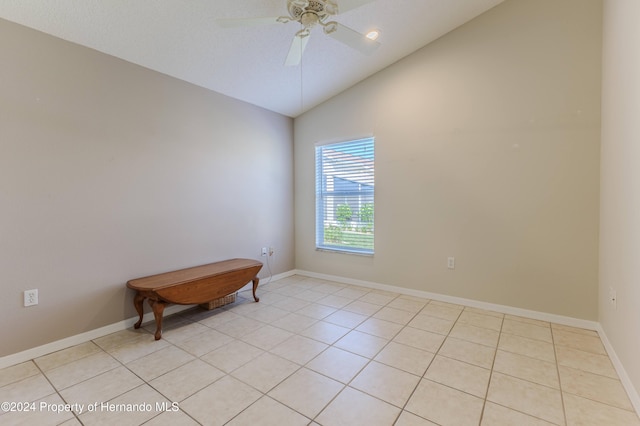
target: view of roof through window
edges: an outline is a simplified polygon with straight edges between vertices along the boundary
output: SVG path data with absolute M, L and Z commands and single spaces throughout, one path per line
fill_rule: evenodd
M 374 155 L 374 138 L 368 138 L 352 141 L 316 146 L 316 248 L 324 249 L 372 254 L 374 247 Z

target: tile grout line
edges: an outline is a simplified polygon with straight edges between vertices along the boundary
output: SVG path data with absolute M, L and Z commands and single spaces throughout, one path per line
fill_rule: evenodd
M 35 359 L 31 360 L 36 367 L 47 381 L 58 396 L 60 399 L 66 403 L 68 403 L 66 399 L 65 399 L 57 388 L 51 381 L 49 378 L 42 369 L 35 361 Z M 78 414 L 73 411 L 72 410 L 73 415 L 73 419 L 74 418 L 82 425 L 82 421 L 80 421 L 79 416 Z
M 169 399 L 163 394 L 152 386 L 148 381 L 141 377 L 135 372 L 128 367 L 125 363 L 119 360 L 105 350 L 96 343 L 92 341 L 96 346 L 100 347 L 100 349 L 111 357 L 132 374 L 140 379 L 143 383 L 127 391 L 121 393 L 117 395 L 105 402 L 113 401 L 114 399 L 119 397 L 127 393 L 146 385 L 153 389 L 165 398 Z M 160 415 L 162 413 L 159 413 L 144 422 L 145 423 Z M 148 354 L 130 361 L 131 362 L 144 357 L 151 354 Z M 163 349 L 162 348 L 152 353 L 158 352 Z M 78 415 L 78 419 L 82 425 L 83 424 L 80 420 Z M 171 341 L 168 343 L 172 345 Z M 111 370 L 108 371 L 113 371 L 115 368 Z M 124 346 L 123 344 L 119 346 Z
M 430 368 L 443 345 L 446 340 L 450 335 L 452 331 L 463 312 L 464 307 L 460 312 L 451 326 L 448 332 L 445 336 L 442 342 L 435 353 L 433 353 L 433 357 L 422 374 L 416 386 L 411 393 L 404 404 L 398 417 L 396 420 L 396 423 L 404 411 L 406 411 L 420 418 L 424 418 L 410 411 L 406 410 L 406 407 L 420 385 L 422 380 L 430 380 L 424 377 Z M 429 301 L 419 312 L 423 311 L 433 300 L 429 300 Z M 413 318 L 419 314 L 417 313 L 415 314 Z M 428 419 L 424 420 L 432 421 Z M 406 326 L 404 327 L 408 326 L 408 322 Z
M 492 361 L 489 375 L 489 379 L 487 385 L 484 399 L 479 422 L 479 426 L 481 424 L 484 416 L 487 402 L 488 398 L 488 392 L 490 388 L 492 379 L 493 379 L 493 375 L 495 364 L 498 353 L 499 344 L 502 337 L 502 331 L 504 326 L 505 316 L 504 314 L 501 319 L 501 323 L 498 338 L 494 352 L 493 360 Z
M 63 389 L 58 389 L 49 378 L 44 370 L 36 363 L 35 359 L 31 360 L 41 372 L 42 374 L 56 392 L 61 399 L 63 401 L 67 404 L 70 404 L 63 396 L 61 392 L 66 389 L 70 388 L 78 384 L 86 382 L 91 379 L 114 370 L 120 367 L 115 367 L 111 369 L 105 371 L 95 376 L 90 377 L 83 380 L 67 387 Z M 123 367 L 128 369 L 122 362 L 114 357 L 100 346 L 92 340 L 88 340 L 93 344 L 99 349 L 99 352 L 89 354 L 69 362 L 60 365 L 48 371 L 52 371 L 56 369 L 72 363 L 89 357 L 99 353 L 103 353 L 111 358 Z M 78 421 L 81 425 L 85 425 L 80 419 L 80 415 L 73 411 L 72 410 L 73 415 Z
M 141 377 L 135 372 L 128 367 L 122 362 L 123 367 L 124 367 L 134 375 L 142 380 L 143 384 L 121 394 L 111 399 L 110 401 L 129 392 L 134 389 L 136 389 L 146 384 L 152 389 L 157 392 L 169 401 L 173 402 L 170 397 L 166 395 L 159 389 L 153 386 L 150 382 L 169 373 L 175 369 L 170 370 L 148 381 Z M 164 413 L 159 413 L 142 423 L 144 424 L 147 423 L 163 414 Z M 186 415 L 200 425 L 202 424 L 194 418 L 186 411 L 181 412 Z M 183 349 L 179 347 L 172 342 L 168 341 L 169 344 L 183 351 Z M 151 353 L 135 359 L 139 359 L 156 352 Z M 216 382 L 222 378 L 222 377 L 215 380 L 210 384 L 212 384 Z M 155 352 L 161 351 L 166 348 L 162 348 Z M 192 393 L 195 394 L 204 388 Z M 175 368 L 180 368 L 181 366 L 187 364 L 183 364 Z M 199 360 L 201 358 L 197 357 L 195 358 Z M 188 397 L 183 399 L 183 401 L 188 398 Z M 186 362 L 192 362 L 194 360 Z M 129 362 L 136 361 L 133 360 Z
M 337 382 L 344 385 L 342 389 L 317 413 L 313 418 L 309 419 L 309 417 L 295 409 L 296 408 L 291 407 L 283 402 L 279 401 L 268 395 L 268 393 L 274 389 L 289 378 L 304 368 L 307 364 L 315 359 L 331 347 L 335 347 L 333 346 L 334 342 L 328 345 L 325 349 L 315 356 L 304 365 L 300 365 L 295 362 L 288 360 L 286 360 L 294 363 L 298 365 L 298 367 L 295 371 L 288 375 L 275 385 L 268 390 L 267 392 L 263 392 L 250 384 L 244 382 L 240 380 L 242 382 L 255 389 L 263 395 L 255 401 L 244 409 L 242 410 L 226 422 L 227 423 L 233 420 L 252 406 L 259 400 L 263 398 L 263 397 L 267 397 L 273 400 L 282 405 L 287 407 L 296 413 L 308 419 L 313 423 L 317 417 L 323 412 L 326 407 L 332 403 L 335 399 L 348 385 L 334 379 L 321 373 L 316 372 L 313 370 L 309 370 L 314 372 Z M 247 364 L 252 361 L 248 361 L 248 362 L 228 373 L 225 375 L 231 376 L 232 372 L 237 370 L 243 366 Z M 264 353 L 268 353 L 275 356 L 280 356 L 271 353 L 272 348 L 268 350 L 265 350 L 261 348 L 257 348 L 264 351 Z M 368 361 L 356 374 L 356 376 L 369 364 L 371 360 Z M 336 308 L 326 305 L 321 306 L 327 306 L 336 309 L 334 313 L 343 309 L 341 308 Z M 350 329 L 349 333 L 346 333 L 345 336 L 351 332 L 355 330 L 355 328 L 345 327 Z M 327 343 L 314 339 L 308 338 L 310 339 L 324 344 L 328 344 Z M 299 336 L 299 333 L 294 333 L 290 338 L 294 336 Z M 316 321 L 316 323 L 323 320 L 324 318 Z M 343 336 L 336 340 L 336 342 L 340 340 Z M 250 344 L 252 343 L 244 342 L 252 346 L 254 346 Z M 243 340 L 233 337 L 236 339 L 241 341 Z M 352 301 L 359 300 L 360 299 L 355 299 Z M 285 360 L 286 358 L 279 357 Z M 339 289 L 335 292 L 340 291 Z M 312 303 L 317 303 L 316 301 Z M 370 315 L 368 318 L 372 317 Z M 288 329 L 284 331 L 289 331 Z M 301 337 L 306 337 L 305 335 Z M 330 295 L 334 293 L 330 293 Z M 329 314 L 328 316 L 333 314 Z M 364 295 L 360 296 L 363 297 Z M 267 324 L 270 325 L 272 324 Z M 303 331 L 305 330 L 300 330 Z M 234 336 L 229 336 L 232 337 Z M 280 342 L 283 343 L 285 342 Z M 339 349 L 341 348 L 336 348 Z
M 345 384 L 339 381 L 343 386 L 341 390 L 324 406 L 314 418 L 314 419 L 318 417 L 321 413 L 325 411 L 328 406 L 348 387 L 350 387 L 351 384 L 359 374 L 361 374 L 364 369 L 371 365 L 372 361 L 375 361 L 375 357 L 379 355 L 393 340 L 400 333 L 408 327 L 415 328 L 415 327 L 408 326 L 410 322 L 423 312 L 426 307 L 434 301 L 430 299 L 422 299 L 428 301 L 421 309 L 414 313 L 410 320 L 403 324 L 401 328 L 390 338 L 383 337 L 387 341 L 373 356 L 369 357 L 367 355 L 367 361 L 353 376 L 349 381 Z M 450 338 L 454 338 L 451 334 L 456 325 L 458 325 L 461 318 L 465 311 L 468 307 L 465 305 L 458 305 L 463 307 L 458 314 L 455 320 L 451 326 L 448 332 L 438 347 L 431 360 L 425 370 L 419 378 L 418 384 L 416 385 L 411 393 L 401 408 L 399 413 L 395 421 L 397 422 L 400 417 L 405 410 L 409 402 L 415 393 L 419 385 L 421 380 L 430 380 L 425 377 L 427 374 L 434 361 L 436 356 L 449 357 L 444 355 L 439 355 L 442 348 L 445 342 Z M 330 344 L 323 350 L 305 364 L 298 364 L 295 362 L 293 363 L 298 365 L 296 370 L 289 375 L 274 386 L 271 389 L 275 388 L 277 386 L 292 375 L 299 371 L 303 368 L 307 368 L 306 365 L 314 359 L 315 359 L 327 350 L 327 349 L 332 347 L 337 349 L 344 350 L 350 353 L 354 353 L 349 350 L 341 348 L 334 346 L 337 342 L 347 335 L 353 331 L 359 331 L 366 334 L 377 337 L 381 337 L 370 333 L 362 331 L 356 329 L 363 323 L 374 317 L 375 314 L 395 300 L 401 297 L 401 295 L 397 295 L 390 301 L 389 301 L 384 305 L 377 305 L 380 306 L 377 311 L 370 315 L 367 315 L 366 319 L 354 327 L 347 327 L 349 330 L 345 335 L 340 337 Z M 563 412 L 563 418 L 566 425 L 567 423 L 567 415 L 564 398 L 564 392 L 562 388 L 562 382 L 560 376 L 560 365 L 558 361 L 558 347 L 565 347 L 573 349 L 577 351 L 584 352 L 591 354 L 594 352 L 584 350 L 570 346 L 558 345 L 556 343 L 556 337 L 553 331 L 552 323 L 548 322 L 551 335 L 551 343 L 553 347 L 556 372 L 559 384 L 559 389 L 561 400 L 561 404 Z M 503 334 L 512 334 L 514 333 L 510 333 L 504 332 L 505 319 L 507 319 L 506 315 L 502 314 L 501 318 L 501 322 L 500 329 L 498 332 L 498 339 L 494 349 L 494 353 L 493 358 L 489 372 L 489 381 L 487 382 L 485 394 L 483 401 L 483 404 L 480 416 L 480 421 L 481 423 L 485 413 L 486 405 L 488 401 L 488 391 L 490 388 L 493 377 L 495 370 L 495 365 L 498 353 L 500 342 L 503 337 Z M 116 358 L 109 352 L 92 340 L 89 340 L 98 347 L 101 352 L 108 354 L 111 358 L 115 359 L 120 366 L 122 366 L 134 375 L 142 380 L 143 384 L 139 385 L 147 384 L 150 388 L 157 392 L 164 397 L 168 399 L 164 394 L 149 383 L 150 381 L 145 380 L 133 371 L 123 362 Z M 35 358 L 30 360 L 36 367 L 38 372 L 44 376 L 44 377 L 54 390 L 57 395 L 64 401 L 66 402 L 59 390 L 53 384 L 47 375 L 42 369 L 35 361 Z M 196 323 L 203 325 L 209 329 L 214 330 L 219 332 L 221 331 L 217 329 L 209 326 L 205 324 L 201 324 L 198 320 L 194 320 L 188 317 L 183 317 L 186 321 L 188 325 Z M 201 359 L 201 356 L 193 354 L 179 346 L 179 342 L 175 343 L 167 340 L 170 345 L 180 350 L 182 350 L 196 357 L 194 359 Z M 346 305 L 340 308 L 331 307 L 336 310 L 335 312 L 343 310 L 347 306 L 352 303 L 359 300 L 372 292 L 370 291 L 353 300 Z M 584 370 L 581 368 L 575 368 L 578 371 L 585 371 L 592 374 L 614 380 L 616 379 L 605 375 L 597 373 L 592 373 L 588 370 Z M 621 408 L 609 404 L 598 401 L 598 400 L 586 397 L 580 397 L 582 398 L 612 407 L 621 409 Z M 540 419 L 540 417 L 530 414 L 508 407 L 498 404 L 499 405 L 511 410 L 536 418 Z M 364 391 L 357 390 L 376 399 L 391 405 L 391 406 L 398 407 Z M 91 354 L 81 357 L 76 360 L 68 362 L 56 367 L 56 368 L 61 367 L 68 364 L 85 358 L 94 354 Z M 137 360 L 156 352 L 161 351 L 167 347 L 164 347 L 149 354 L 142 355 L 142 356 L 129 361 L 130 362 Z M 226 333 L 221 332 L 223 334 L 232 338 L 232 339 L 240 341 L 252 346 L 255 346 L 250 343 L 245 342 L 239 338 L 232 336 L 224 334 Z M 513 376 L 509 374 L 508 376 L 536 384 L 542 385 L 541 384 L 527 379 L 522 379 L 517 376 Z M 300 331 L 296 332 L 291 332 L 290 330 L 282 329 L 292 333 L 292 337 L 294 336 L 298 336 L 307 337 L 301 335 Z M 334 294 L 350 286 L 338 288 L 332 293 L 328 293 L 327 296 Z M 268 396 L 266 392 L 259 391 L 261 395 L 258 399 L 259 400 L 263 397 L 267 397 L 272 398 Z M 250 405 L 235 415 L 233 418 L 235 418 L 254 404 L 255 402 Z M 294 412 L 303 416 L 307 419 L 310 418 L 305 415 L 290 407 Z M 303 309 L 304 307 L 295 311 L 291 311 L 284 309 L 289 314 L 297 312 Z M 162 374 L 157 377 L 162 377 L 162 376 L 171 372 L 176 369 L 174 368 Z M 150 418 L 144 422 L 150 421 L 160 415 L 162 414 L 160 413 Z M 70 386 L 75 386 L 76 384 L 86 382 L 92 378 L 89 378 Z M 270 353 L 273 348 L 266 350 L 258 348 L 266 353 Z M 119 367 L 113 367 L 115 368 L 104 372 L 102 372 L 95 377 L 113 370 Z M 73 412 L 74 417 L 82 424 L 77 414 Z M 516 336 L 530 339 L 532 338 L 526 336 L 522 336 L 519 334 L 514 334 Z M 468 393 L 450 386 L 443 385 L 461 392 Z M 575 334 L 581 334 L 570 330 L 561 330 Z M 188 417 L 192 419 L 198 423 L 190 414 L 184 412 Z M 523 356 L 535 359 L 539 359 L 528 354 Z M 227 376 L 231 376 L 231 372 L 227 373 L 223 371 L 224 375 L 223 377 Z M 281 328 L 270 323 L 272 322 L 267 323 L 262 324 L 270 325 L 277 328 Z M 317 318 L 313 318 L 316 322 L 324 320 L 324 318 L 319 320 Z M 468 364 L 469 362 L 456 360 L 455 358 L 449 358 L 460 362 L 464 362 Z M 397 368 L 392 366 L 391 366 L 381 362 L 381 364 L 386 365 L 391 368 Z M 332 378 L 321 373 L 317 373 L 322 375 L 331 379 Z M 319 303 L 316 301 L 314 302 L 310 302 L 310 304 Z M 468 342 L 473 342 L 465 339 L 461 339 Z M 191 396 L 195 394 L 200 391 L 195 391 Z M 221 378 L 214 380 L 213 384 Z M 115 346 L 118 347 L 126 345 L 126 344 Z M 474 324 L 466 324 L 476 327 Z M 316 339 L 309 338 L 312 340 L 317 341 Z M 229 311 L 233 310 L 230 306 Z M 178 313 L 175 315 L 180 315 L 182 313 Z M 275 356 L 280 356 L 275 354 L 271 354 Z M 246 316 L 243 314 L 237 314 L 239 315 Z M 18 382 L 25 379 L 23 379 L 16 381 Z M 488 328 L 486 327 L 478 327 L 480 328 Z M 248 361 L 245 365 L 252 361 Z M 400 367 L 399 370 L 404 371 Z M 212 364 L 206 363 L 210 366 Z M 294 296 L 287 296 L 290 297 L 296 297 Z M 302 298 L 297 300 L 303 300 Z M 471 309 L 469 312 L 473 312 Z M 427 329 L 422 331 L 428 331 Z M 509 351 L 505 352 L 513 353 Z M 359 354 L 355 355 L 363 356 Z M 572 368 L 574 367 L 566 367 L 568 368 Z M 504 372 L 499 374 L 505 374 Z M 138 387 L 134 387 L 135 390 Z M 119 395 L 127 393 L 125 392 Z M 54 393 L 50 394 L 54 396 Z M 472 394 L 468 395 L 476 396 Z M 265 305 L 270 306 L 271 304 Z M 346 312 L 352 312 L 350 311 L 345 311 Z M 539 340 L 537 339 L 532 339 L 533 340 Z M 217 348 L 213 350 L 220 349 Z M 175 368 L 180 368 L 179 366 Z M 285 403 L 284 405 L 288 407 Z M 428 314 L 426 315 L 433 316 Z M 321 342 L 325 344 L 325 342 Z M 237 368 L 241 368 L 241 366 Z M 210 384 L 206 386 L 210 386 Z M 113 398 L 117 398 L 117 396 Z
M 369 359 L 351 378 L 348 382 L 344 384 L 343 388 L 313 417 L 312 421 L 317 423 L 316 420 L 333 401 L 335 401 L 338 396 L 343 393 L 345 389 L 349 387 L 350 383 L 374 360 L 375 356 L 381 352 L 391 341 L 390 339 L 372 358 L 363 357 Z M 355 330 L 353 327 L 350 332 L 341 337 L 331 344 L 329 347 L 333 347 L 337 349 L 345 351 L 362 357 L 362 355 L 358 354 L 342 348 L 336 347 L 333 345 L 336 343 L 349 333 Z M 367 319 L 372 318 L 375 313 L 379 312 L 382 308 L 387 307 L 389 303 L 399 298 L 401 296 L 397 296 L 386 304 L 382 306 L 373 314 L 369 315 Z M 389 403 L 378 398 L 365 392 L 363 393 L 379 400 L 388 404 Z M 337 380 L 335 379 L 329 377 L 331 380 Z M 353 388 L 356 390 L 361 392 L 363 391 Z M 400 331 L 395 334 L 397 335 Z M 337 381 L 341 384 L 342 382 Z M 317 373 L 324 375 L 322 373 Z M 358 300 L 360 299 L 355 299 Z M 367 320 L 363 321 L 364 322 Z M 315 370 L 310 370 L 313 371 Z M 327 377 L 329 376 L 324 376 Z
M 553 342 L 553 334 L 552 337 L 552 342 L 546 342 L 545 340 L 537 339 L 507 332 L 501 332 L 501 338 L 503 333 L 525 338 L 539 342 L 548 343 L 552 344 L 554 352 L 555 365 L 556 369 L 559 386 L 560 386 L 560 380 L 558 372 L 558 365 L 555 353 L 555 345 Z M 551 386 L 544 384 L 538 383 L 534 381 L 509 374 L 501 372 L 497 372 L 497 373 L 536 385 L 559 391 L 561 396 L 561 402 L 562 400 L 562 391 Z M 550 423 L 552 422 L 538 416 L 501 404 L 490 401 L 490 402 L 525 415 L 531 417 Z M 508 353 L 522 356 L 536 360 L 551 363 L 551 361 L 547 361 L 534 357 L 504 350 L 505 349 L 499 349 Z M 564 404 L 562 404 L 563 416 L 565 425 L 567 424 L 566 419 Z M 552 330 L 551 323 L 549 323 L 549 330 L 552 335 Z M 497 356 L 497 352 L 498 348 L 496 348 L 496 358 Z M 534 323 L 529 325 L 535 325 Z
M 356 330 L 357 327 L 371 318 L 378 312 L 385 307 L 386 307 L 395 300 L 401 296 L 398 295 L 384 305 L 379 305 L 379 309 L 372 314 L 367 316 L 367 319 L 363 320 L 362 322 L 358 324 L 354 327 L 344 327 L 351 330 L 343 336 L 342 336 L 332 343 L 328 345 L 328 347 L 313 358 L 307 362 L 307 364 L 315 359 L 323 353 L 328 349 L 332 347 L 338 350 L 342 350 L 361 357 L 369 359 L 353 376 L 347 383 L 341 382 L 320 372 L 314 370 L 309 370 L 313 372 L 321 375 L 339 383 L 343 385 L 343 388 L 316 414 L 310 421 L 315 422 L 316 420 L 329 405 L 346 389 L 361 372 L 374 361 L 375 356 L 381 352 L 393 339 L 398 334 L 407 326 L 408 322 L 397 332 L 394 335 L 391 339 L 384 339 L 389 341 L 378 351 L 371 358 L 352 352 L 349 350 L 334 346 L 336 342 L 340 340 L 351 332 Z M 355 388 L 352 389 L 363 393 L 384 403 L 388 404 L 392 406 L 397 407 L 392 404 L 366 392 L 360 390 Z M 352 303 L 372 292 L 367 292 L 367 293 L 352 301 Z M 414 314 L 411 319 L 415 318 L 419 313 L 422 309 L 422 308 Z M 329 306 L 337 310 L 333 313 L 343 310 L 344 306 L 341 308 L 336 308 Z M 307 416 L 299 412 L 291 407 L 290 408 L 296 412 L 308 418 Z M 369 335 L 376 337 L 381 337 L 365 332 L 360 332 Z M 303 368 L 307 368 L 305 364 L 300 367 L 297 371 Z M 319 321 L 323 321 L 325 318 L 318 320 Z M 430 301 L 429 301 L 424 305 L 426 306 Z M 327 317 L 333 314 L 334 313 L 327 315 Z M 403 409 L 401 409 L 400 414 L 402 413 Z M 265 396 L 269 396 L 266 393 Z M 353 312 L 351 311 L 345 311 L 348 312 Z M 334 325 L 339 325 L 338 323 Z M 324 341 L 320 343 L 325 343 Z M 292 376 L 294 374 L 296 373 L 292 373 Z M 383 365 L 387 364 L 382 363 Z M 325 306 L 329 305 L 322 305 Z M 282 403 L 285 405 L 287 404 Z M 314 302 L 317 303 L 319 302 Z M 333 323 L 328 323 L 331 324 Z M 314 340 L 316 339 L 311 339 Z M 393 368 L 395 367 L 390 367 Z
M 591 355 L 600 356 L 604 356 L 611 362 L 608 354 L 604 354 L 566 345 L 556 344 L 555 341 L 555 337 L 553 324 L 551 324 L 551 331 L 554 348 L 554 355 L 556 359 L 556 364 L 562 404 L 565 415 L 565 422 L 568 424 L 566 417 L 566 410 L 564 400 L 564 393 L 583 399 L 607 406 L 611 408 L 622 410 L 636 414 L 636 418 L 638 415 L 633 408 L 630 410 L 590 397 L 567 391 L 562 390 L 562 382 L 560 372 L 560 364 L 558 360 L 557 353 L 558 347 L 562 348 L 566 348 Z M 603 378 L 620 382 L 620 377 L 613 378 L 609 376 L 575 367 L 565 365 L 562 367 L 597 376 Z M 561 331 L 579 336 L 593 337 L 585 334 L 575 332 L 571 330 L 561 329 L 559 330 Z M 597 338 L 602 344 L 602 340 L 598 334 Z M 625 390 L 624 394 L 628 399 L 628 395 Z
M 561 403 L 563 414 L 564 424 L 566 425 L 568 424 L 567 417 L 566 408 L 564 400 L 564 393 L 562 387 L 562 382 L 559 365 L 557 353 L 557 347 L 555 341 L 555 336 L 551 323 L 549 326 L 550 330 L 551 338 L 553 346 L 553 350 L 555 362 L 557 376 Z
M 375 361 L 375 357 L 381 352 L 392 342 L 395 337 L 402 332 L 415 317 L 419 315 L 419 314 L 432 300 L 428 300 L 422 308 L 415 313 L 413 315 L 406 323 L 402 325 L 402 327 L 399 331 L 394 334 L 392 338 L 388 339 L 387 343 L 378 351 L 374 355 L 372 358 L 370 358 L 366 365 L 353 376 L 349 382 L 346 387 L 349 387 L 349 384 L 370 364 Z M 401 408 L 400 406 L 400 411 L 394 421 L 394 425 L 396 423 L 402 414 L 405 410 L 406 405 L 417 388 L 420 382 L 421 376 L 420 379 L 409 396 Z M 375 396 L 355 388 L 353 388 L 365 394 L 377 399 L 394 407 L 398 407 Z M 401 297 L 400 295 L 399 295 L 378 310 L 376 313 L 380 311 L 384 307 L 388 307 L 389 304 Z M 391 366 L 387 366 L 391 368 L 396 368 Z M 386 366 L 386 364 L 380 363 Z M 369 317 L 370 319 L 373 315 Z M 396 308 L 400 310 L 402 309 Z

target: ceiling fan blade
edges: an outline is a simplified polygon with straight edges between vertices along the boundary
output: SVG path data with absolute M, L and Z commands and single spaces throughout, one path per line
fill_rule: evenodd
M 275 24 L 282 22 L 281 17 L 262 17 L 260 18 L 241 18 L 221 19 L 217 19 L 216 22 L 220 27 L 229 28 L 235 27 L 250 26 L 255 26 Z
M 365 4 L 373 2 L 375 0 L 337 0 L 338 9 L 338 13 L 343 13 L 361 6 L 365 5 Z
M 309 32 L 304 33 L 303 30 L 294 36 L 292 43 L 285 61 L 285 66 L 295 66 L 299 64 L 307 44 L 310 36 Z
M 328 35 L 352 48 L 353 48 L 367 55 L 372 54 L 380 45 L 378 41 L 371 40 L 354 30 L 339 23 L 335 23 L 336 27 L 334 31 L 329 32 L 325 31 Z

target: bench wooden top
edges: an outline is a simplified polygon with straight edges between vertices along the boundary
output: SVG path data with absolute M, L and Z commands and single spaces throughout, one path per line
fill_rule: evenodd
M 262 267 L 262 263 L 257 260 L 237 258 L 204 265 L 197 266 L 169 272 L 157 274 L 145 277 L 133 279 L 127 282 L 127 287 L 135 290 L 144 291 L 156 291 L 165 288 L 200 280 L 204 278 L 225 274 L 237 270 L 241 270 L 258 266 Z

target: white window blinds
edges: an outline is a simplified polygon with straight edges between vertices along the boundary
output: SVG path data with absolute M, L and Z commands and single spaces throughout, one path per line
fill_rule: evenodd
M 366 138 L 357 140 L 316 146 L 316 248 L 320 249 L 373 254 L 374 248 L 374 138 Z

